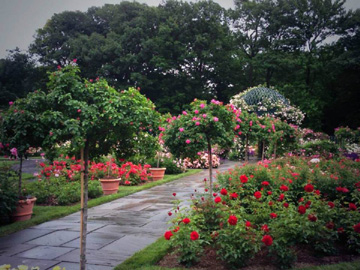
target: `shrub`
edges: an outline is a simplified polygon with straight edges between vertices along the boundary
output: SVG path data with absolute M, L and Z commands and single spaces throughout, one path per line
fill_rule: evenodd
M 334 160 L 314 159 L 294 157 L 290 158 L 261 162 L 257 164 L 238 167 L 217 175 L 218 182 L 214 194 L 209 194 L 207 189 L 193 197 L 191 209 L 185 214 L 181 212 L 173 221 L 174 225 L 171 229 L 174 236 L 169 238 L 174 247 L 183 242 L 188 240 L 187 235 L 177 233 L 186 228 L 183 220 L 185 216 L 191 220 L 191 226 L 196 229 L 202 239 L 207 240 L 210 245 L 217 250 L 219 257 L 233 267 L 243 266 L 260 251 L 264 254 L 269 254 L 279 268 L 284 269 L 289 269 L 296 260 L 296 251 L 298 247 L 309 249 L 318 255 L 333 254 L 346 248 L 349 252 L 360 252 L 360 214 L 358 209 L 360 198 L 360 183 L 358 179 L 359 174 L 360 162 L 354 162 L 346 159 Z M 183 254 L 181 245 L 180 250 L 180 260 L 186 264 L 193 262 L 202 246 L 195 249 L 186 249 L 190 253 Z
M 17 188 L 16 186 L 17 182 L 13 180 L 16 176 L 15 172 L 8 170 L 8 168 L 1 168 L 0 173 L 0 224 L 4 224 L 9 222 L 11 213 L 16 209 L 16 206 L 18 201 L 18 197 Z

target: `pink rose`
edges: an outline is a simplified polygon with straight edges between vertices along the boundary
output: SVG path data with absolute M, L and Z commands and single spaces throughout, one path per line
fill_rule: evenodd
M 186 141 L 187 144 L 190 144 L 191 142 L 188 138 Z

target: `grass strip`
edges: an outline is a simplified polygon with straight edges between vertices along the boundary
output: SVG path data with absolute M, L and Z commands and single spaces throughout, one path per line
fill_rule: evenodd
M 137 252 L 131 257 L 126 260 L 121 264 L 115 267 L 114 270 L 119 270 L 140 269 L 148 269 L 157 270 L 168 269 L 153 265 L 159 261 L 166 255 L 169 250 L 170 246 L 168 241 L 167 241 L 162 237 L 156 241 L 140 251 Z
M 34 212 L 32 218 L 29 220 L 20 222 L 16 222 L 11 224 L 0 227 L 0 237 L 40 224 L 45 222 L 69 215 L 78 211 L 80 211 L 80 203 L 70 206 L 35 206 L 33 212 Z M 194 169 L 181 174 L 173 175 L 165 175 L 164 179 L 152 182 L 150 182 L 140 186 L 120 186 L 118 193 L 105 196 L 89 200 L 88 204 L 88 208 L 90 208 L 115 200 L 140 191 L 144 190 L 170 182 L 184 177 L 196 174 L 202 171 L 201 169 Z

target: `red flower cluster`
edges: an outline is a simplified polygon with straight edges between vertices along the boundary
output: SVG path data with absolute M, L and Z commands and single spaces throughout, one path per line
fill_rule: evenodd
M 227 191 L 224 187 L 223 190 L 222 188 L 220 192 L 221 194 L 222 195 L 226 196 L 227 195 Z
M 185 218 L 182 220 L 184 224 L 186 224 L 190 223 L 190 219 L 189 218 Z
M 241 183 L 243 183 L 243 184 L 248 182 L 248 177 L 245 175 L 241 175 L 240 178 Z
M 273 244 L 273 240 L 271 236 L 269 235 L 264 235 L 262 239 L 262 242 L 267 246 L 271 246 Z
M 340 187 L 336 187 L 336 191 L 344 193 L 348 193 L 349 191 L 346 187 L 342 187 L 338 186 Z
M 232 215 L 231 215 L 228 220 L 228 222 L 229 224 L 234 226 L 235 225 L 236 225 L 238 220 L 236 216 Z
M 301 214 L 305 214 L 306 210 L 306 207 L 302 205 L 301 204 L 298 208 L 298 212 Z
M 256 199 L 260 199 L 262 195 L 260 191 L 256 191 L 254 194 L 254 196 Z
M 171 240 L 169 239 L 173 236 L 172 231 L 166 231 L 164 235 L 164 236 L 166 240 Z
M 191 231 L 190 238 L 193 242 L 194 241 L 198 239 L 199 239 L 199 234 L 195 231 L 193 231 L 192 233 Z
M 289 187 L 285 185 L 281 185 L 280 190 L 284 191 L 288 191 L 289 189 Z
M 311 184 L 307 184 L 306 186 L 305 184 L 304 190 L 307 192 L 313 192 L 314 190 L 314 186 Z

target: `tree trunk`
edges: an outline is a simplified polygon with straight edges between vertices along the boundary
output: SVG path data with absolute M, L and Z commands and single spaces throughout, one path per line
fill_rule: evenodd
M 21 154 L 20 157 L 20 163 L 18 175 L 19 177 L 18 189 L 18 193 L 19 199 L 22 194 L 22 172 L 23 158 Z
M 264 160 L 265 156 L 265 143 L 263 140 L 262 145 L 262 162 Z
M 85 270 L 86 268 L 86 244 L 87 228 L 88 208 L 87 210 L 88 198 L 88 171 L 89 149 L 89 140 L 87 139 L 85 143 L 84 154 L 84 179 L 83 194 L 82 199 L 83 205 L 81 209 L 81 230 L 80 243 L 81 241 L 80 248 L 81 246 L 80 253 L 80 270 Z
M 209 138 L 207 139 L 208 143 L 208 151 L 209 155 L 208 153 L 209 163 L 209 175 L 210 191 L 210 196 L 212 196 L 213 191 L 212 174 L 212 150 L 210 140 Z
M 249 140 L 249 136 L 247 133 L 246 137 L 245 146 L 245 161 L 249 161 L 249 144 L 248 146 Z

